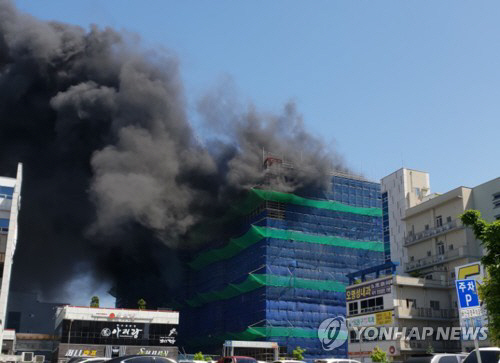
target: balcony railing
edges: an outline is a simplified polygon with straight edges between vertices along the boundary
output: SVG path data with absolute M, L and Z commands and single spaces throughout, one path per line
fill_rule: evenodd
M 457 258 L 463 257 L 470 256 L 466 247 L 460 247 L 453 250 L 450 250 L 443 254 L 429 256 L 415 261 L 411 261 L 406 264 L 405 272 L 408 272 L 428 267 L 436 264 L 443 263 L 450 260 Z
M 416 233 L 411 233 L 405 237 L 405 247 L 412 244 L 429 238 L 434 237 L 443 233 L 462 227 L 462 226 L 456 219 L 446 223 L 439 227 L 432 228 Z
M 458 319 L 458 313 L 456 309 L 444 309 L 422 308 L 414 308 L 408 309 L 403 307 L 399 307 L 398 312 L 398 317 L 403 317 L 405 316 L 413 318 L 417 317 L 421 318 L 440 319 Z

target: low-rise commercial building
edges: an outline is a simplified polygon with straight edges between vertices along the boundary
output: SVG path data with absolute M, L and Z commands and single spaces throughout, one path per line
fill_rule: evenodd
M 59 363 L 67 362 L 71 357 L 105 357 L 109 358 L 132 354 L 151 354 L 165 356 L 176 360 L 178 354 L 177 341 L 177 329 L 179 321 L 179 313 L 174 311 L 162 311 L 119 309 L 65 306 L 58 309 L 56 319 L 56 333 L 59 337 L 60 342 L 55 355 Z
M 450 303 L 450 293 L 448 288 L 436 282 L 420 278 L 392 275 L 350 285 L 346 288 L 347 304 L 347 318 L 349 335 L 349 357 L 364 362 L 371 362 L 370 356 L 376 346 L 384 350 L 393 361 L 405 361 L 411 354 L 424 353 L 431 348 L 436 352 L 460 352 L 460 341 L 437 340 L 435 335 L 420 339 L 409 338 L 412 329 L 432 328 L 434 332 L 441 328 L 452 327 L 456 325 L 457 311 Z M 392 333 L 382 337 L 382 331 Z M 394 340 L 394 335 L 396 331 L 400 333 Z M 362 328 L 366 332 L 360 334 Z

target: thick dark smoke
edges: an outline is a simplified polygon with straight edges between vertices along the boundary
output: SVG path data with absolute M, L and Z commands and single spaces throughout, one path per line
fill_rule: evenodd
M 282 115 L 265 115 L 250 107 L 242 111 L 226 98 L 227 92 L 215 91 L 200 100 L 199 109 L 213 135 L 218 133 L 223 136 L 200 141 L 188 122 L 178 61 L 174 55 L 143 50 L 115 30 L 93 27 L 88 31 L 79 27 L 53 22 L 43 22 L 18 12 L 10 2 L 0 1 L 0 174 L 14 174 L 16 162 L 24 162 L 23 206 L 20 217 L 20 233 L 12 286 L 18 289 L 36 289 L 48 297 L 64 297 L 64 287 L 78 275 L 92 275 L 94 282 L 106 281 L 117 286 L 126 286 L 132 297 L 143 296 L 153 305 L 161 303 L 154 294 L 167 292 L 181 282 L 179 254 L 199 242 L 192 239 L 194 227 L 209 224 L 248 188 L 259 185 L 290 191 L 327 182 L 327 170 L 342 165 L 319 140 L 307 133 L 293 104 L 286 104 Z M 270 179 L 263 166 L 263 150 L 271 151 L 293 163 L 294 168 L 283 168 L 278 177 Z

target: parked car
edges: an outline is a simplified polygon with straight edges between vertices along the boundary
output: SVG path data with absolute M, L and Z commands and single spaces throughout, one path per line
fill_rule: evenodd
M 500 363 L 500 347 L 486 347 L 484 348 L 479 348 L 479 351 L 482 363 Z M 477 363 L 477 357 L 476 350 L 472 350 L 467 356 L 463 363 Z
M 467 354 L 465 353 L 430 353 L 428 354 L 418 354 L 410 356 L 404 363 L 461 363 L 466 358 Z
M 101 357 L 73 357 L 66 363 L 101 363 L 105 361 L 109 360 L 109 358 Z
M 226 356 L 228 357 L 223 357 L 218 360 L 218 363 L 257 363 L 257 361 L 255 358 L 243 356 Z
M 178 363 L 173 359 L 161 356 L 153 355 L 125 355 L 127 356 L 116 357 L 105 362 L 108 363 Z
M 275 361 L 271 362 L 273 363 L 305 363 L 304 361 L 296 360 L 277 360 Z
M 356 360 L 348 359 L 329 358 L 324 358 L 320 359 L 317 359 L 313 362 L 318 363 L 362 363 Z

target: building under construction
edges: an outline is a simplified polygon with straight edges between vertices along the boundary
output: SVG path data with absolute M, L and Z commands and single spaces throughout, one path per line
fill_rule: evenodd
M 288 356 L 298 346 L 306 349 L 305 355 L 308 359 L 328 356 L 347 357 L 347 342 L 335 350 L 325 351 L 318 337 L 318 328 L 325 319 L 345 315 L 345 287 L 349 281 L 345 274 L 384 262 L 380 185 L 351 175 L 333 173 L 329 189 L 296 195 L 261 189 L 251 189 L 246 199 L 235 208 L 237 216 L 233 225 L 236 235 L 221 242 L 219 246 L 199 253 L 190 262 L 191 282 L 184 309 L 181 313 L 181 329 L 186 345 L 210 353 L 219 353 L 224 340 L 260 340 L 277 342 Z

